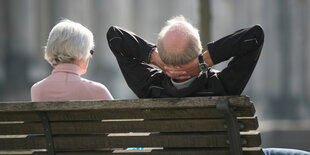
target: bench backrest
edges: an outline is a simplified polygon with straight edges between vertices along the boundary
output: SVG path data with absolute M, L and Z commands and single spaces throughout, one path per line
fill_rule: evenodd
M 0 152 L 9 152 L 11 151 L 21 153 L 71 155 L 86 155 L 122 153 L 168 154 L 213 154 L 220 155 L 235 154 L 239 151 L 244 154 L 249 155 L 255 155 L 262 154 L 260 146 L 261 142 L 259 132 L 256 131 L 258 124 L 253 103 L 250 102 L 248 97 L 241 96 L 237 97 L 201 97 L 181 98 L 159 99 L 145 99 L 102 101 L 77 101 L 55 102 L 32 102 L 0 103 Z M 227 102 L 230 109 L 224 110 Z

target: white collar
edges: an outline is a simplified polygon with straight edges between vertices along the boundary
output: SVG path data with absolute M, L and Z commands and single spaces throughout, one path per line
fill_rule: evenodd
M 171 81 L 175 88 L 176 87 L 178 89 L 182 89 L 187 87 L 198 77 L 196 76 L 193 77 L 183 82 L 179 82 L 179 83 L 174 81 L 172 78 Z

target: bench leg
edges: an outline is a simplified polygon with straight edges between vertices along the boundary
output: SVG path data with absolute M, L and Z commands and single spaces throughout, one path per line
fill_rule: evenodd
M 44 133 L 46 137 L 47 145 L 48 155 L 52 155 L 56 154 L 54 152 L 54 144 L 52 136 L 52 133 L 50 125 L 47 114 L 45 113 L 47 112 L 37 112 L 41 119 L 43 124 L 44 132 Z
M 232 155 L 241 155 L 243 154 L 242 149 L 240 134 L 239 125 L 236 117 L 234 114 L 233 110 L 229 108 L 228 101 L 218 101 L 216 105 L 217 110 L 223 113 L 224 114 L 224 118 L 227 124 L 229 138 L 228 143 L 230 146 L 230 151 Z

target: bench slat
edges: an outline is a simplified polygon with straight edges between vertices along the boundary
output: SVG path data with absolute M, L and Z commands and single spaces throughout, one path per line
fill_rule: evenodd
M 102 147 L 109 148 L 117 148 L 140 147 L 207 147 L 205 146 L 212 147 L 227 147 L 226 141 L 227 137 L 226 135 L 206 134 L 151 134 L 148 136 L 140 136 L 142 135 L 134 136 L 137 134 L 132 134 L 132 136 L 128 136 L 114 135 L 110 134 L 107 136 L 102 136 L 97 135 L 93 136 L 81 136 L 77 137 L 73 136 L 66 136 L 54 137 L 55 149 L 68 148 L 98 148 Z
M 111 136 L 114 134 L 109 134 L 109 136 L 81 136 L 78 138 L 74 136 L 65 136 L 55 137 L 54 141 L 56 148 L 87 148 L 110 147 L 114 148 L 125 147 L 123 148 L 132 147 L 186 147 L 184 148 L 193 147 L 227 147 L 227 136 L 220 134 L 207 134 L 199 133 L 187 134 L 181 133 L 183 134 L 151 134 L 148 136 L 133 136 L 136 134 L 132 134 L 132 136 L 119 136 L 118 134 Z M 260 139 L 259 135 L 242 135 L 242 138 L 247 140 L 247 143 L 243 146 L 259 146 L 261 142 L 257 143 L 257 139 Z
M 59 111 L 74 110 L 89 110 L 104 109 L 108 110 L 108 109 L 112 110 L 121 109 L 146 109 L 169 108 L 177 108 L 181 107 L 186 108 L 214 107 L 219 100 L 223 100 L 228 101 L 230 106 L 235 107 L 253 107 L 253 103 L 249 102 L 249 97 L 243 96 L 218 96 L 214 97 L 199 97 L 177 98 L 172 98 L 150 99 L 143 99 L 121 100 L 113 100 L 91 101 L 74 101 L 52 102 L 4 102 L 0 103 L 0 111 L 54 111 L 61 110 Z
M 185 120 L 179 119 L 181 120 L 149 120 L 141 121 L 107 122 L 70 122 L 72 123 L 56 122 L 51 124 L 52 130 L 54 134 L 77 134 L 98 133 L 106 133 L 139 132 L 194 132 L 217 131 L 227 131 L 227 128 L 224 127 L 225 121 L 221 119 L 191 119 Z M 253 130 L 257 129 L 256 122 L 258 121 L 254 118 L 245 120 L 247 119 L 240 120 L 244 127 L 241 131 Z
M 228 148 L 209 149 L 205 148 L 189 149 L 163 149 L 165 150 L 153 149 L 146 148 L 142 150 L 117 150 L 113 152 L 113 151 L 96 150 L 80 151 L 74 151 L 60 152 L 56 152 L 55 155 L 103 155 L 101 154 L 110 155 L 114 155 L 115 153 L 120 154 L 138 154 L 136 153 L 143 154 L 141 153 L 145 154 L 154 155 L 152 154 L 161 155 L 176 155 L 174 154 L 183 155 L 204 155 L 209 154 L 214 155 L 212 154 L 221 155 L 225 155 L 229 154 L 229 152 Z M 246 155 L 262 155 L 262 149 L 258 147 L 254 148 L 250 148 L 252 149 L 244 148 L 243 149 L 243 154 Z M 1 151 L 0 154 L 8 154 L 17 153 L 20 155 L 28 155 L 33 151 L 29 151 L 25 150 L 26 151 Z M 32 155 L 47 155 L 47 152 L 33 152 Z
M 208 118 L 212 117 L 215 118 L 219 118 L 223 117 L 223 115 L 214 109 L 206 108 L 200 109 L 202 108 L 192 108 L 188 109 L 146 109 L 124 110 L 105 110 L 83 111 L 66 111 L 64 112 L 60 111 L 52 112 L 48 112 L 48 115 L 49 119 L 54 121 L 61 120 L 91 120 L 114 119 L 159 119 L 182 118 Z
M 126 110 L 102 110 L 80 111 L 58 111 L 48 112 L 49 120 L 54 121 L 60 121 L 65 120 L 63 121 L 78 120 L 91 120 L 114 119 L 158 119 L 165 118 L 163 119 L 176 118 L 221 118 L 224 116 L 214 108 L 213 109 L 207 108 L 206 109 L 202 108 L 195 108 L 191 109 L 153 109 L 155 110 L 148 109 Z M 13 113 L 15 112 L 0 112 L 0 121 L 40 121 L 40 118 L 38 117 L 36 112 L 29 112 L 24 115 L 19 112 Z M 242 109 L 242 111 L 237 111 L 237 116 L 248 117 L 252 117 L 255 115 L 248 109 Z
M 239 130 L 242 131 L 254 130 L 258 129 L 259 125 L 258 124 L 258 120 L 256 116 L 252 117 L 237 117 L 237 118 L 239 125 Z
M 99 148 L 117 148 L 140 147 L 181 147 L 185 148 L 198 147 L 228 147 L 227 140 L 227 135 L 216 133 L 212 134 L 196 133 L 184 134 L 186 133 L 174 134 L 140 134 L 133 133 L 128 136 L 128 134 L 119 135 L 121 134 L 98 135 L 60 136 L 54 136 L 54 143 L 55 149 L 74 148 L 86 148 L 90 149 Z M 25 138 L 7 138 L 9 139 L 0 138 L 0 150 L 23 149 L 44 149 L 46 146 L 46 142 L 44 136 L 32 136 Z M 260 134 L 247 135 L 241 135 L 241 139 L 246 139 L 245 147 L 255 147 L 260 145 Z
M 51 122 L 51 128 L 53 134 L 78 134 L 101 133 L 106 133 L 141 132 L 192 132 L 215 131 L 227 131 L 227 128 L 224 127 L 225 121 L 222 119 L 188 119 L 166 120 L 145 120 L 127 119 L 125 120 L 113 120 L 93 121 L 71 122 Z M 33 134 L 44 134 L 42 122 L 28 122 L 24 123 L 20 122 L 10 122 L 6 123 L 0 122 L 0 134 L 3 135 Z M 242 124 L 240 130 L 243 131 L 254 130 L 258 128 L 256 116 L 249 118 L 239 118 L 239 123 Z
M 31 150 L 19 149 L 17 150 L 0 150 L 0 155 L 12 155 L 10 154 L 14 155 L 12 154 L 17 155 L 15 154 L 22 155 L 31 155 L 29 154 L 34 155 L 48 155 L 47 151 L 43 150 Z
M 15 123 L 13 122 L 9 122 L 4 124 L 3 122 L 0 122 L 0 135 L 12 135 L 29 134 L 44 134 L 44 131 L 42 123 L 40 122 L 25 123 L 19 122 Z
M 208 149 L 204 148 L 198 149 L 200 148 L 196 149 L 177 149 L 153 150 L 129 150 L 131 151 L 126 150 L 114 151 L 115 152 L 109 151 L 103 151 L 75 152 L 60 152 L 55 154 L 58 155 L 90 155 L 88 154 L 97 155 L 102 155 L 103 153 L 109 155 L 114 155 L 115 153 L 120 154 L 138 154 L 144 153 L 142 154 L 159 155 L 205 155 L 209 155 L 207 154 L 214 155 L 228 155 L 230 150 L 222 148 L 216 149 Z M 261 149 L 258 148 L 256 151 L 252 150 L 251 151 L 245 150 L 243 151 L 244 155 L 262 155 Z
M 134 132 L 192 132 L 215 131 L 224 131 L 228 130 L 224 126 L 224 120 L 206 120 L 198 119 L 194 120 L 190 119 L 191 120 L 161 120 L 139 121 L 117 122 L 82 122 L 62 123 L 64 122 L 56 123 L 51 123 L 53 134 L 77 134 L 98 133 L 111 133 Z M 246 120 L 241 120 L 242 124 L 246 124 L 246 128 L 242 128 L 245 130 L 255 130 L 256 126 L 255 125 L 255 119 L 252 119 L 252 121 Z
M 105 151 L 104 155 L 105 154 L 107 154 L 114 155 L 115 153 L 120 154 L 133 154 L 140 153 L 138 154 L 144 153 L 142 154 L 159 155 L 205 155 L 209 155 L 207 154 L 214 155 L 229 155 L 229 150 L 227 149 L 222 148 L 220 149 L 207 149 L 203 148 L 201 149 L 197 148 L 199 149 L 175 149 L 155 150 L 142 150 L 126 151 L 128 150 L 121 151 L 117 151 L 113 152 Z M 100 155 L 103 153 L 99 151 L 90 151 L 88 152 L 64 152 L 56 153 L 56 155 L 90 155 L 88 154 L 96 155 Z M 263 153 L 261 148 L 254 148 L 256 149 L 247 150 L 243 150 L 243 155 L 262 155 Z
M 37 113 L 35 112 L 0 112 L 0 122 L 17 121 L 41 121 L 41 120 Z
M 179 119 L 181 120 L 153 120 L 139 121 L 117 122 L 96 122 L 88 123 L 80 122 L 74 123 L 76 122 L 68 123 L 52 123 L 52 129 L 54 134 L 68 134 L 72 133 L 74 134 L 97 133 L 115 133 L 138 132 L 192 132 L 215 131 L 225 131 L 224 124 L 224 120 L 211 120 L 193 119 L 185 120 Z
M 91 120 L 114 119 L 162 119 L 185 118 L 223 118 L 223 115 L 214 108 L 192 108 L 190 109 L 147 109 L 125 110 L 105 110 L 83 111 L 68 111 L 64 112 L 60 111 L 54 112 L 48 112 L 48 116 L 50 120 L 54 121 L 61 120 Z M 254 113 L 251 113 L 247 108 L 243 111 L 238 111 L 237 116 L 250 117 L 254 116 Z
M 261 144 L 261 137 L 260 132 L 256 131 L 251 131 L 247 132 L 240 132 L 241 138 L 242 143 L 241 141 L 241 143 L 243 147 L 259 147 Z
M 264 155 L 263 151 L 261 147 L 249 147 L 251 148 L 247 147 L 243 147 L 242 150 L 243 150 L 243 154 L 246 155 Z
M 33 136 L 21 135 L 12 136 L 14 135 L 10 136 L 0 136 L 0 150 L 7 150 L 26 149 L 45 149 L 46 147 L 46 140 L 44 135 L 40 136 L 36 136 L 32 135 Z
M 75 120 L 91 120 L 114 119 L 159 119 L 163 118 L 167 119 L 172 118 L 223 118 L 223 115 L 214 108 L 196 108 L 162 109 L 141 109 L 131 110 L 127 109 L 121 110 L 100 110 L 78 111 L 52 111 L 48 112 L 48 116 L 50 121 Z M 18 112 L 0 112 L 0 121 L 40 121 L 40 119 L 36 112 L 28 112 L 24 113 Z M 236 111 L 236 115 L 239 117 L 253 117 L 255 113 L 249 108 L 241 108 Z

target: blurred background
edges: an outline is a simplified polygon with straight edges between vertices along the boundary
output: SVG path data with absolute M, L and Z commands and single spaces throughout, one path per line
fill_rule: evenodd
M 95 39 L 95 54 L 90 62 L 88 71 L 83 77 L 105 84 L 116 99 L 131 99 L 136 97 L 128 87 L 119 69 L 118 65 L 107 44 L 106 33 L 110 25 L 117 25 L 133 31 L 147 40 L 156 43 L 157 34 L 168 19 L 174 16 L 183 15 L 196 27 L 200 29 L 201 38 L 204 45 L 208 42 L 217 39 L 238 29 L 255 24 L 261 24 L 265 31 L 265 42 L 262 54 L 252 77 L 243 94 L 250 96 L 255 105 L 259 121 L 263 147 L 278 147 L 295 148 L 310 151 L 310 106 L 309 102 L 310 76 L 310 51 L 310 1 L 305 0 L 187 0 L 66 0 L 0 0 L 0 102 L 17 101 L 30 101 L 30 89 L 33 84 L 49 75 L 53 69 L 44 59 L 43 47 L 45 46 L 49 32 L 53 26 L 59 22 L 63 17 L 80 23 L 88 28 L 93 32 Z M 214 67 L 221 70 L 228 63 L 223 63 Z

